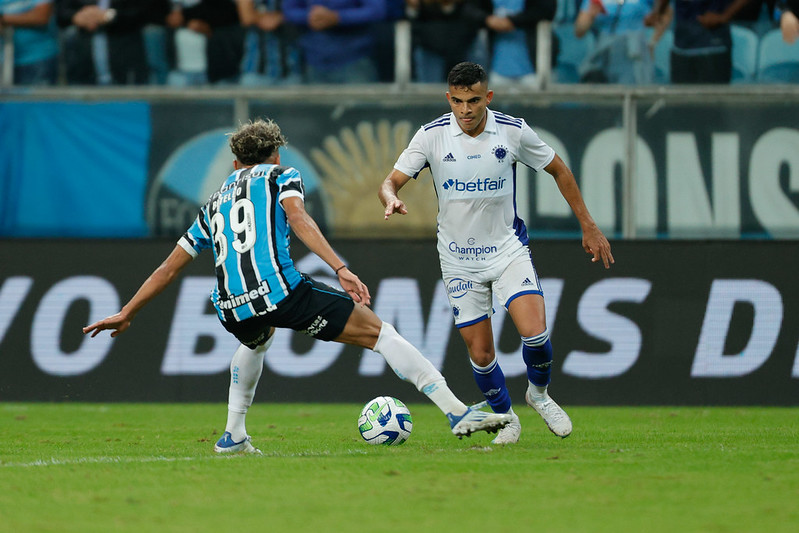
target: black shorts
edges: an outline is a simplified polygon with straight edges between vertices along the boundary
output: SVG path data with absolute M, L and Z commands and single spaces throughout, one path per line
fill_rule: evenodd
M 266 341 L 271 327 L 291 329 L 302 332 L 314 338 L 327 341 L 337 338 L 343 330 L 354 308 L 354 301 L 344 292 L 314 280 L 307 275 L 303 275 L 303 279 L 285 299 L 277 304 L 277 308 L 273 311 L 238 322 L 222 322 L 223 326 L 243 344 L 253 349 Z

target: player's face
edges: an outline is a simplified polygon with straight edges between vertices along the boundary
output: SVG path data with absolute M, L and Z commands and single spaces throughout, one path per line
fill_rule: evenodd
M 458 87 L 450 86 L 447 94 L 447 98 L 453 113 L 461 129 L 468 135 L 474 137 L 480 134 L 484 130 L 486 119 L 486 109 L 493 96 L 493 91 L 488 90 L 487 84 L 479 82 L 468 87 Z

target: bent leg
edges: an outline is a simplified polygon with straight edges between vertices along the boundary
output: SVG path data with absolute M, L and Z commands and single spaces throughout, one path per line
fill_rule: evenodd
M 522 355 L 527 367 L 528 380 L 537 387 L 546 388 L 550 381 L 553 356 L 552 346 L 546 324 L 545 305 L 543 296 L 536 294 L 527 294 L 514 299 L 507 308 L 523 341 Z
M 559 437 L 567 437 L 572 431 L 572 423 L 570 417 L 555 401 L 550 398 L 547 391 L 551 376 L 551 368 L 553 357 L 552 346 L 546 325 L 544 299 L 542 295 L 524 295 L 512 301 L 508 308 L 523 340 L 522 355 L 527 366 L 528 388 L 525 397 L 526 401 L 543 419 L 551 431 Z

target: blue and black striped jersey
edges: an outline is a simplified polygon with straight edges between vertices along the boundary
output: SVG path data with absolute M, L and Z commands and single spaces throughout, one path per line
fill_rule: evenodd
M 177 243 L 195 258 L 205 248 L 213 248 L 217 283 L 211 294 L 211 299 L 221 319 L 226 322 L 239 321 L 269 312 L 302 280 L 289 254 L 290 230 L 286 214 L 280 202 L 287 197 L 295 196 L 304 199 L 304 189 L 300 173 L 295 168 L 266 164 L 262 164 L 235 171 L 200 209 L 197 219 Z

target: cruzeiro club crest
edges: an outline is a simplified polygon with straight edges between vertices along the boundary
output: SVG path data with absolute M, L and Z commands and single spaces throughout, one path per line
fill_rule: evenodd
M 492 153 L 497 159 L 500 163 L 504 161 L 508 154 L 508 148 L 502 145 L 498 145 L 492 149 Z

